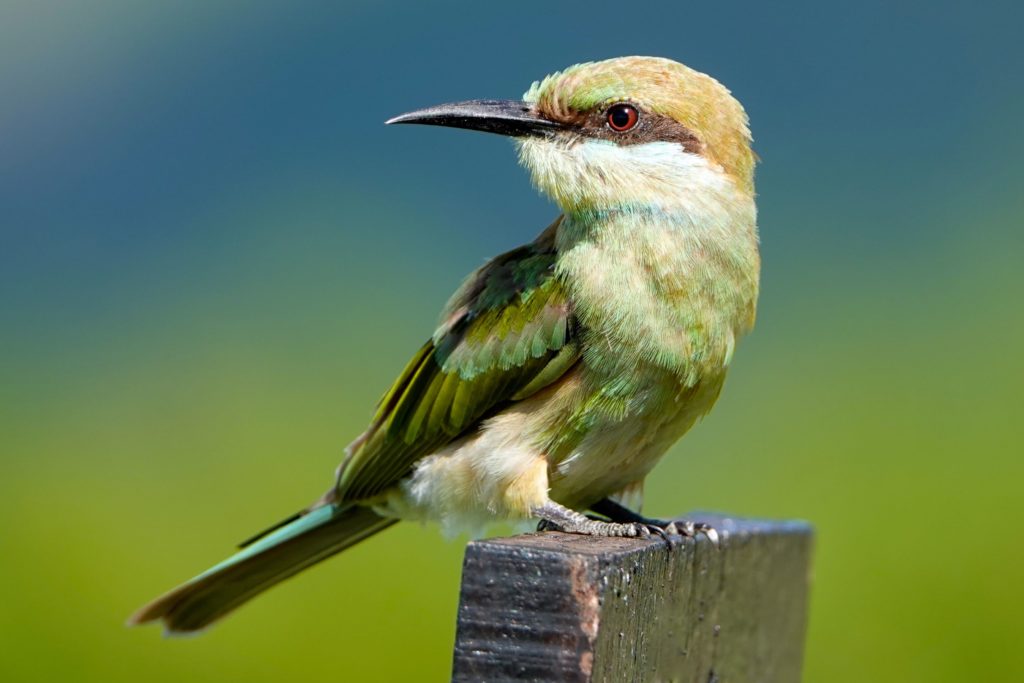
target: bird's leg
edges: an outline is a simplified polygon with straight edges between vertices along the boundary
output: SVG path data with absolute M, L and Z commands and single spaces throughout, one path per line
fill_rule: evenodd
M 680 535 L 692 538 L 699 534 L 703 534 L 713 543 L 717 546 L 719 539 L 718 533 L 710 525 L 703 523 L 695 523 L 687 520 L 667 521 L 645 517 L 616 502 L 609 498 L 604 498 L 590 507 L 592 511 L 601 515 L 616 523 L 631 523 L 664 529 L 666 533 L 673 535 Z
M 616 502 L 610 498 L 605 498 L 590 506 L 590 510 L 614 522 L 629 522 L 651 524 L 665 527 L 672 523 L 662 520 L 645 517 Z
M 542 518 L 537 531 L 555 530 L 584 535 L 611 537 L 647 537 L 657 535 L 667 539 L 667 531 L 662 527 L 639 522 L 620 522 L 597 520 L 558 504 L 551 500 L 534 510 L 534 516 Z

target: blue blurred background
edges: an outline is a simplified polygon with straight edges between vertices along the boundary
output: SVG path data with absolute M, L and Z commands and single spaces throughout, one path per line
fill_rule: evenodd
M 471 97 L 518 97 L 535 78 L 578 61 L 637 53 L 671 57 L 718 77 L 746 104 L 756 138 L 764 271 L 759 327 L 742 346 L 717 411 L 671 452 L 648 481 L 647 511 L 661 516 L 701 507 L 754 516 L 809 518 L 819 531 L 805 679 L 830 682 L 1010 680 L 1024 673 L 1022 551 L 1022 310 L 1024 58 L 1019 3 L 983 2 L 612 3 L 56 2 L 6 0 L 0 4 L 0 514 L 0 679 L 108 681 L 444 680 L 449 670 L 463 541 L 446 542 L 432 529 L 403 524 L 272 592 L 199 639 L 167 642 L 152 630 L 125 630 L 122 621 L 141 602 L 221 558 L 237 541 L 308 502 L 326 487 L 343 446 L 364 427 L 376 399 L 428 333 L 449 291 L 484 258 L 530 239 L 556 215 L 517 167 L 507 139 L 440 129 L 383 127 L 383 119 L 412 108 Z

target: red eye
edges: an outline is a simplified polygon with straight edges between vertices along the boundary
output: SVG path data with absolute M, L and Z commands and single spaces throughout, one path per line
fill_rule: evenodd
M 607 113 L 607 120 L 609 127 L 618 132 L 624 132 L 630 130 L 637 124 L 639 117 L 637 110 L 633 106 L 626 104 L 618 104 L 611 107 Z

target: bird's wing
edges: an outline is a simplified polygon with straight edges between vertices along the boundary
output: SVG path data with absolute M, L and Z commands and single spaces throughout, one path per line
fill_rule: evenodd
M 554 275 L 556 222 L 530 244 L 498 256 L 472 274 L 450 300 L 435 336 L 420 349 L 382 400 L 368 430 L 352 445 L 348 459 L 340 469 L 336 495 L 343 501 L 367 500 L 392 486 L 411 471 L 417 460 L 476 427 L 481 420 L 510 402 L 520 400 L 557 380 L 579 358 L 570 303 L 560 282 Z

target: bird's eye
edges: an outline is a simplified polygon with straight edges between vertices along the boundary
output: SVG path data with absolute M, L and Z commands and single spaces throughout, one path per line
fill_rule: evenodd
M 607 111 L 607 121 L 610 128 L 617 132 L 624 132 L 629 130 L 636 126 L 639 116 L 636 108 L 628 104 L 616 104 Z

